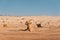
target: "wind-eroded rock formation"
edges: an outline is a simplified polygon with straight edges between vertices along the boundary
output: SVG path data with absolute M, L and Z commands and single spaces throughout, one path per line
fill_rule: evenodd
M 56 29 L 57 30 L 59 31 L 60 25 L 60 17 L 58 16 L 0 16 L 0 31 L 26 31 L 35 32 L 39 32 L 44 31 L 42 32 L 46 31 L 54 31 L 54 33 Z M 52 30 L 52 29 L 53 29 L 54 30 Z

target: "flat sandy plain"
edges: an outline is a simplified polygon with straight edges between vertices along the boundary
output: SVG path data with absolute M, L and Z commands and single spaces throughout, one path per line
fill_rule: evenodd
M 0 16 L 0 40 L 60 40 L 60 16 Z M 29 27 L 28 29 L 26 28 Z M 26 23 L 27 22 L 29 23 Z M 28 25 L 27 26 L 27 24 L 28 24 Z M 27 30 L 26 31 L 26 29 L 27 29 Z

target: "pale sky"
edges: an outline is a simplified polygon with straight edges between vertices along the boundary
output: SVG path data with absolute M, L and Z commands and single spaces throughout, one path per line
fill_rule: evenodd
M 36 16 L 36 15 L 39 16 L 44 15 L 55 16 L 53 15 L 58 16 L 60 16 L 60 0 L 0 0 L 0 15 L 11 15 L 24 16 L 33 16 L 31 15 Z

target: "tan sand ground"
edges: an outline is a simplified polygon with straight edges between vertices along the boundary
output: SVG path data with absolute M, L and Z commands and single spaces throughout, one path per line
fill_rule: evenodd
M 0 40 L 60 40 L 60 16 L 0 16 Z

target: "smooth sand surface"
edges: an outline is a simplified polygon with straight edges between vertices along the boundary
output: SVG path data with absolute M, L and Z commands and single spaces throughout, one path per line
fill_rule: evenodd
M 51 33 L 45 32 L 46 33 L 34 32 L 1 32 L 0 35 L 0 40 L 60 40 L 60 33 L 58 32 L 59 33 L 54 32 L 56 33 L 50 32 Z

